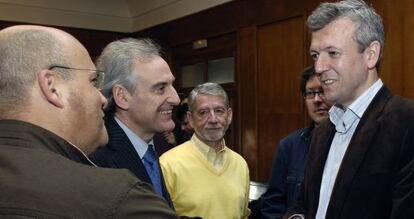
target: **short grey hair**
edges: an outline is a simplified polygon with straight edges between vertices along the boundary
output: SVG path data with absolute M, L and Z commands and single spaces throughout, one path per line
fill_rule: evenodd
M 375 12 L 375 9 L 369 6 L 363 0 L 345 0 L 340 2 L 330 3 L 323 3 L 318 6 L 307 19 L 307 25 L 310 31 L 313 32 L 317 31 L 325 27 L 326 25 L 335 20 L 344 17 L 348 17 L 356 24 L 356 28 L 353 37 L 357 44 L 361 53 L 374 41 L 378 41 L 381 46 L 380 57 L 376 65 L 379 70 L 380 60 L 383 54 L 384 44 L 385 38 L 384 29 L 381 17 Z
M 190 111 L 194 113 L 195 107 L 195 102 L 198 95 L 207 95 L 220 96 L 224 98 L 224 100 L 226 107 L 229 107 L 229 101 L 228 96 L 226 92 L 219 84 L 211 82 L 206 82 L 208 83 L 204 83 L 197 86 L 190 92 L 189 97 L 188 106 Z
M 126 38 L 115 41 L 107 45 L 100 56 L 97 60 L 97 69 L 101 70 L 105 72 L 104 83 L 102 91 L 103 95 L 108 99 L 108 105 L 106 109 L 106 113 L 113 113 L 115 110 L 115 103 L 113 99 L 112 89 L 114 85 L 121 85 L 127 89 L 132 94 L 136 88 L 136 76 L 132 73 L 134 64 L 138 61 L 144 63 L 152 61 L 157 56 L 161 56 L 161 47 L 152 40 L 148 38 L 137 39 L 133 38 Z
M 7 117 L 6 113 L 17 113 L 23 109 L 29 102 L 29 90 L 35 82 L 38 72 L 44 69 L 48 69 L 52 65 L 66 65 L 67 58 L 63 53 L 64 50 L 63 45 L 52 32 L 45 29 L 39 29 L 35 28 L 25 28 L 3 31 L 0 35 L 0 117 Z M 66 71 L 58 71 L 64 80 L 72 78 Z

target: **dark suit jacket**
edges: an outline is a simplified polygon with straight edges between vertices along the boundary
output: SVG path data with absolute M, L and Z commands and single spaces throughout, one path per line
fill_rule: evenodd
M 298 129 L 280 141 L 277 152 L 273 161 L 272 169 L 269 181 L 268 182 L 268 190 L 262 195 L 261 218 L 264 219 L 279 219 L 286 213 L 287 209 L 293 206 L 299 194 L 299 189 L 303 179 L 305 162 L 309 149 L 310 139 L 314 125 L 313 123 L 310 127 Z
M 344 219 L 373 218 L 377 219 L 386 218 L 401 219 L 414 217 L 414 102 L 391 94 L 387 88 L 383 87 L 370 104 L 361 119 L 351 140 L 340 167 L 332 193 L 325 219 Z M 325 163 L 335 132 L 335 128 L 332 123 L 326 122 L 315 129 L 312 140 L 308 160 L 305 170 L 305 176 L 299 201 L 289 213 L 304 213 L 306 219 L 315 218 L 318 205 L 321 181 Z
M 100 148 L 94 153 L 91 156 L 92 161 L 96 163 L 97 165 L 102 167 L 117 168 L 124 168 L 128 169 L 134 173 L 140 180 L 148 183 L 152 185 L 152 183 L 143 163 L 131 142 L 125 133 L 112 116 L 106 120 L 105 125 L 107 129 L 109 140 L 108 144 L 104 147 Z M 171 199 L 167 190 L 165 184 L 161 168 L 159 169 L 161 177 L 162 185 L 163 196 L 172 209 L 173 205 Z

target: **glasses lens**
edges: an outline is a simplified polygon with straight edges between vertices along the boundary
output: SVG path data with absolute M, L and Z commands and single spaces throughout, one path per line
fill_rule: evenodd
M 305 94 L 305 99 L 314 99 L 315 97 L 315 95 L 317 95 L 322 98 L 323 96 L 324 98 L 324 94 L 323 90 L 316 90 L 314 91 L 307 91 Z
M 313 92 L 306 92 L 305 94 L 305 98 L 308 99 L 313 99 L 315 97 L 315 93 Z

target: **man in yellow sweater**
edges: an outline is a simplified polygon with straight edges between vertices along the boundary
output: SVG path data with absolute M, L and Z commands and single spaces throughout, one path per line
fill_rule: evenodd
M 207 219 L 216 219 L 220 218 L 231 219 L 247 218 L 250 212 L 248 208 L 249 180 L 249 171 L 246 161 L 238 154 L 225 146 L 224 135 L 232 120 L 232 110 L 229 105 L 228 95 L 219 84 L 209 82 L 199 85 L 193 89 L 189 96 L 189 103 L 188 119 L 195 132 L 190 140 L 168 151 L 161 156 L 160 161 L 167 187 L 178 215 L 194 217 L 198 216 Z

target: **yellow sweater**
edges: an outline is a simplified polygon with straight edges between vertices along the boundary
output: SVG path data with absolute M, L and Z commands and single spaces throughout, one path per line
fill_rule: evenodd
M 250 212 L 248 208 L 249 180 L 249 172 L 247 164 L 241 156 L 230 149 L 225 147 L 226 158 L 221 170 L 216 170 L 213 166 L 194 145 L 198 140 L 194 134 L 192 139 L 168 151 L 161 156 L 160 161 L 163 172 L 166 185 L 171 197 L 178 215 L 183 216 L 199 216 L 205 219 L 234 219 L 247 218 Z

